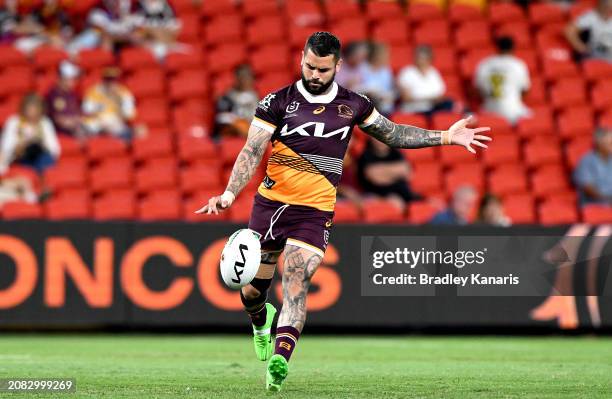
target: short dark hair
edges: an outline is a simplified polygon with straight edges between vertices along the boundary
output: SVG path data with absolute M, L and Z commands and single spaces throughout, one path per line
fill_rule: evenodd
M 509 36 L 501 36 L 496 39 L 496 45 L 497 49 L 501 52 L 509 52 L 513 50 L 514 48 L 514 43 L 513 39 Z
M 329 32 L 314 32 L 308 39 L 304 48 L 304 52 L 305 54 L 309 48 L 316 56 L 323 57 L 333 55 L 335 60 L 340 59 L 341 45 L 339 39 Z

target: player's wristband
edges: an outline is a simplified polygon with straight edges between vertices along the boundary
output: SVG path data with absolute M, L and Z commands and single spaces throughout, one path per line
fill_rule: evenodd
M 227 191 L 227 189 L 221 196 L 221 201 L 227 201 L 227 203 L 231 205 L 235 199 L 235 195 L 231 191 Z
M 452 134 L 451 132 L 447 130 L 448 131 L 442 131 L 441 140 L 441 144 L 444 145 L 448 145 L 452 144 Z

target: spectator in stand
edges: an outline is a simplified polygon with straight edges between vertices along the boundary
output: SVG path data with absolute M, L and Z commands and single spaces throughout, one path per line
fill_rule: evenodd
M 492 194 L 486 194 L 481 200 L 478 213 L 478 223 L 492 226 L 503 227 L 507 227 L 511 225 L 511 220 L 505 215 L 502 203 L 498 197 Z
M 446 90 L 446 86 L 438 70 L 432 65 L 433 57 L 433 53 L 431 47 L 423 45 L 419 46 L 415 49 L 414 57 L 415 65 L 405 67 L 399 72 L 397 83 L 400 92 L 401 104 L 400 108 L 401 112 L 431 114 L 440 111 L 450 111 L 453 107 L 453 102 L 444 96 Z
M 569 23 L 565 30 L 565 34 L 567 39 L 575 51 L 581 55 L 596 58 L 603 59 L 612 62 L 612 0 L 599 0 L 596 8 L 583 14 L 575 20 Z
M 351 202 L 361 210 L 363 209 L 363 200 L 357 178 L 357 163 L 354 156 L 354 149 L 358 142 L 355 138 L 349 141 L 349 149 L 346 153 L 343 162 L 343 172 L 337 189 L 338 195 L 338 199 L 343 199 Z
M 138 7 L 136 13 L 137 23 L 137 41 L 149 49 L 159 61 L 163 61 L 169 52 L 178 51 L 188 51 L 189 47 L 176 42 L 178 34 L 180 30 L 180 21 L 176 18 L 173 10 L 166 0 L 139 0 Z
M 445 210 L 435 215 L 430 222 L 431 224 L 442 225 L 465 225 L 469 224 L 474 207 L 476 203 L 477 197 L 476 191 L 470 186 L 460 186 L 454 193 L 450 206 Z
M 530 81 L 528 68 L 524 61 L 513 55 L 514 45 L 513 39 L 509 37 L 501 37 L 496 40 L 496 46 L 499 54 L 488 57 L 481 61 L 477 67 L 475 77 L 475 85 L 479 90 L 484 100 L 484 107 L 487 111 L 495 113 L 506 118 L 510 123 L 514 124 L 520 119 L 532 114 L 523 102 L 522 97 L 530 89 Z
M 139 137 L 142 133 L 144 128 L 137 126 L 132 130 L 131 123 L 134 119 L 136 115 L 135 100 L 129 89 L 120 83 L 119 79 L 121 72 L 119 68 L 115 67 L 106 67 L 103 72 L 102 81 L 87 90 L 83 101 L 82 110 L 85 116 L 84 121 L 84 127 L 89 135 L 97 135 L 103 133 L 107 133 L 113 136 L 128 140 L 132 137 L 133 133 Z
M 219 99 L 217 103 L 216 126 L 215 132 L 220 135 L 235 136 L 241 136 L 246 137 L 251 120 L 254 115 L 258 104 L 259 98 L 254 88 L 254 78 L 253 73 L 249 65 L 244 64 L 237 67 L 234 72 L 235 76 L 235 81 L 234 86 Z
M 360 185 L 366 194 L 372 194 L 392 200 L 397 203 L 400 208 L 404 209 L 406 203 L 415 200 L 421 199 L 421 196 L 413 192 L 409 184 L 410 166 L 399 151 L 371 137 L 368 141 L 365 149 L 358 161 L 357 170 L 358 180 Z
M 32 187 L 30 180 L 22 176 L 17 176 L 13 177 L 9 177 L 0 179 L 0 210 L 4 204 L 11 202 L 18 202 L 37 203 L 38 198 Z
M 47 109 L 57 131 L 80 139 L 84 137 L 85 133 L 82 123 L 80 99 L 76 91 L 77 80 L 80 74 L 79 68 L 71 62 L 65 60 L 60 64 L 58 73 L 59 77 L 57 84 L 50 90 L 46 97 Z
M 16 0 L 5 0 L 3 6 L 0 10 L 0 30 L 3 44 L 11 44 L 24 53 L 28 54 L 46 41 L 44 34 L 44 26 L 38 21 L 33 12 L 19 14 L 19 2 Z
M 393 73 L 389 64 L 389 53 L 388 48 L 383 44 L 375 43 L 371 46 L 368 58 L 368 62 L 364 65 L 363 74 L 362 92 L 366 94 L 375 102 L 377 110 L 384 114 L 389 115 L 393 112 L 395 100 L 395 90 Z
M 574 173 L 574 180 L 579 190 L 579 199 L 582 205 L 589 203 L 598 203 L 612 205 L 612 129 L 607 129 L 601 128 L 596 130 L 594 137 L 594 149 L 585 155 L 580 161 Z
M 353 91 L 360 92 L 363 86 L 364 76 L 364 68 L 368 55 L 368 45 L 364 42 L 350 42 L 344 50 L 343 59 L 343 64 L 341 70 L 337 73 L 336 82 L 343 87 Z
M 0 174 L 4 174 L 10 164 L 14 162 L 34 168 L 37 172 L 41 173 L 48 167 L 54 164 L 60 153 L 60 148 L 53 124 L 50 119 L 45 116 L 44 100 L 36 94 L 28 94 L 22 100 L 19 110 L 19 114 L 9 117 L 5 124 L 0 144 Z
M 124 46 L 134 43 L 136 39 L 135 33 L 137 25 L 137 18 L 132 11 L 132 0 L 103 0 L 100 7 L 93 9 L 89 14 L 87 20 L 88 28 L 76 37 L 68 47 L 68 51 L 74 54 L 78 53 L 82 49 L 101 47 L 110 51 L 115 51 Z

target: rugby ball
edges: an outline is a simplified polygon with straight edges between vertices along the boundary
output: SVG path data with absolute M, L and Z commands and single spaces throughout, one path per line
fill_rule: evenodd
M 259 240 L 260 236 L 257 232 L 249 229 L 240 229 L 230 236 L 222 252 L 220 263 L 220 271 L 223 281 L 229 288 L 237 290 L 251 282 L 257 273 L 261 259 L 261 245 Z

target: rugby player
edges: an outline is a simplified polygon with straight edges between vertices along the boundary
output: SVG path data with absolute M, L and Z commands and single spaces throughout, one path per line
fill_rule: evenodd
M 278 391 L 288 373 L 288 362 L 296 346 L 306 319 L 306 299 L 310 282 L 323 257 L 328 243 L 336 196 L 336 188 L 340 180 L 344 158 L 353 127 L 357 125 L 366 133 L 392 147 L 401 148 L 416 148 L 444 145 L 460 145 L 475 154 L 473 146 L 485 148 L 489 137 L 478 134 L 491 129 L 484 127 L 473 129 L 467 127 L 470 118 L 460 120 L 445 131 L 428 130 L 412 126 L 396 124 L 379 113 L 367 97 L 350 91 L 338 85 L 333 79 L 342 66 L 340 41 L 329 32 L 316 32 L 309 37 L 303 50 L 301 62 L 301 80 L 267 95 L 260 101 L 248 133 L 248 138 L 235 163 L 225 193 L 212 198 L 195 213 L 217 214 L 229 208 L 252 177 L 266 150 L 268 142 L 272 141 L 272 152 L 267 165 L 266 174 L 256 194 L 248 228 L 261 234 L 262 259 L 256 278 L 241 289 L 240 296 L 253 327 L 255 351 L 258 359 L 264 361 L 269 360 L 266 375 L 267 390 Z M 275 341 L 272 340 L 271 329 L 276 312 L 275 307 L 266 301 L 278 258 L 283 251 L 284 257 L 282 280 L 283 302 L 277 324 Z

